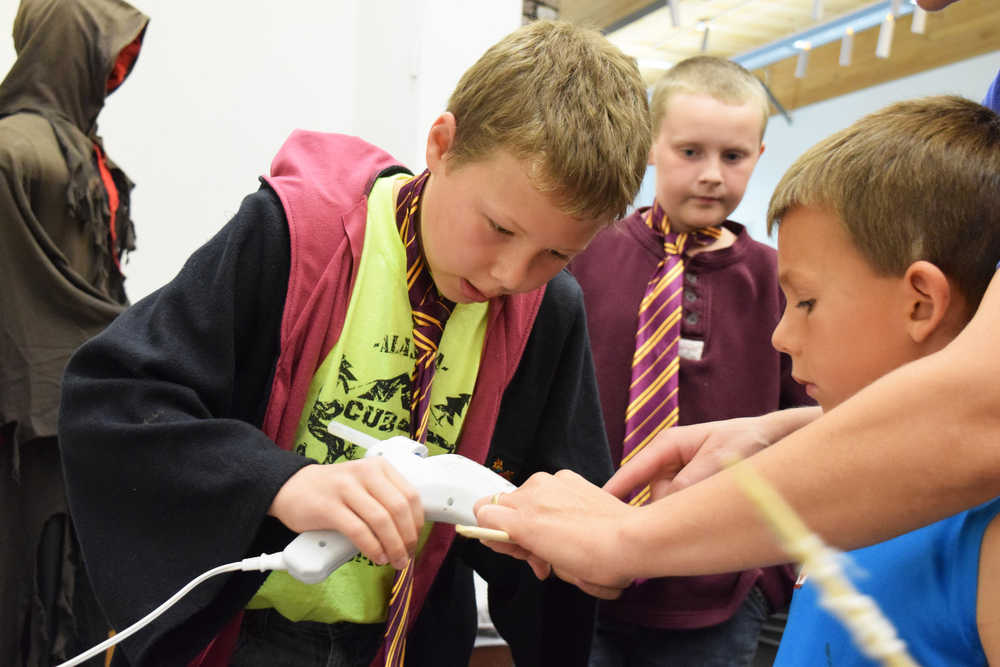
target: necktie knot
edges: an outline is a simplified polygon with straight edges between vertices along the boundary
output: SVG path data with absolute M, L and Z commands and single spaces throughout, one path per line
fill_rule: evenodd
M 708 245 L 721 236 L 722 232 L 720 227 L 709 227 L 688 232 L 676 232 L 672 230 L 668 216 L 658 203 L 656 201 L 646 217 L 646 224 L 652 229 L 659 233 L 663 241 L 664 255 L 669 256 L 680 256 L 683 260 L 683 255 L 689 244 L 697 246 Z

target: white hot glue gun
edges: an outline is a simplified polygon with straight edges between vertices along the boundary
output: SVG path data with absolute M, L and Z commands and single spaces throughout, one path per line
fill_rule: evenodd
M 328 428 L 330 433 L 367 449 L 365 457 L 382 456 L 418 491 L 427 520 L 472 526 L 478 525 L 473 510 L 476 501 L 486 496 L 513 491 L 516 487 L 498 474 L 461 455 L 447 454 L 427 457 L 427 447 L 401 435 L 382 441 L 331 420 Z M 307 531 L 295 538 L 282 552 L 285 569 L 297 579 L 305 583 L 316 583 L 322 581 L 333 571 L 357 555 L 359 550 L 343 535 L 334 531 Z

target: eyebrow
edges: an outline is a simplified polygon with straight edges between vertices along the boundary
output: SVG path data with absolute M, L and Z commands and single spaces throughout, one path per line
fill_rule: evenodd
M 493 223 L 518 234 L 525 235 L 524 227 L 519 224 L 511 218 L 502 221 L 495 215 L 487 212 L 487 216 Z M 574 256 L 579 254 L 586 250 L 589 245 L 589 243 L 579 248 L 573 248 L 567 247 L 563 248 L 555 247 L 545 247 L 544 250 L 551 250 L 569 256 Z
M 589 246 L 589 242 L 582 247 L 568 247 L 560 248 L 556 247 L 548 248 L 549 249 L 565 255 L 572 256 L 579 254 L 585 251 Z M 580 224 L 585 224 L 581 222 Z
M 800 276 L 800 272 L 793 269 L 785 269 L 783 270 L 779 270 L 778 275 L 778 281 L 780 285 L 794 287 L 800 285 L 803 279 Z
M 719 142 L 715 138 L 695 137 L 687 135 L 675 135 L 671 138 L 670 145 L 696 145 L 700 146 L 709 145 L 714 148 L 720 148 L 720 150 L 736 150 L 751 151 L 755 149 L 752 141 L 747 144 L 743 144 L 740 142 Z

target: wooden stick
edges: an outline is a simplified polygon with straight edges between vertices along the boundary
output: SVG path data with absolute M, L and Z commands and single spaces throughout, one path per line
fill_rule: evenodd
M 458 524 L 455 527 L 457 533 L 469 538 L 490 541 L 510 543 L 512 541 L 507 533 L 504 531 L 467 525 Z

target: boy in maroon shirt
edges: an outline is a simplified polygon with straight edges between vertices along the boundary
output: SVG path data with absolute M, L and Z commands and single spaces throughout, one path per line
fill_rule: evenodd
M 769 338 L 785 306 L 778 287 L 775 250 L 751 239 L 743 226 L 725 219 L 738 206 L 763 147 L 762 139 L 770 109 L 763 86 L 741 66 L 718 58 L 695 57 L 678 64 L 658 82 L 651 103 L 654 137 L 649 163 L 656 167 L 656 200 L 598 236 L 570 267 L 583 289 L 605 423 L 614 462 L 621 463 L 640 305 L 651 279 L 664 256 L 664 232 L 689 235 L 683 256 L 683 313 L 676 353 L 679 357 L 678 404 L 680 425 L 763 414 L 780 408 L 808 404 L 809 399 L 791 377 L 789 359 L 774 350 Z M 763 621 L 774 610 L 785 607 L 791 595 L 791 570 L 781 566 L 719 575 L 654 579 L 633 585 L 617 600 L 602 602 L 591 665 L 630 664 L 640 656 L 644 664 L 683 665 L 750 665 Z

